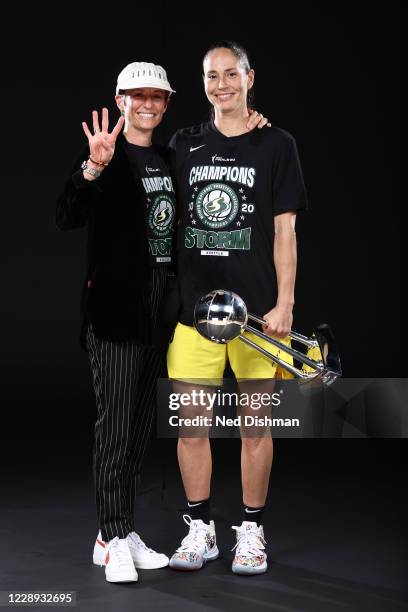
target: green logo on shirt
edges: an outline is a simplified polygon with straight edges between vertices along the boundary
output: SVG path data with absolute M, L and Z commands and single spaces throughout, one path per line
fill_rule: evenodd
M 200 191 L 195 202 L 195 207 L 197 215 L 203 224 L 215 229 L 225 227 L 231 223 L 236 216 L 239 210 L 239 201 L 233 189 L 227 185 L 220 183 L 214 183 L 207 186 Z
M 175 208 L 173 200 L 167 193 L 160 193 L 155 199 L 152 205 L 149 207 L 148 218 L 149 227 L 155 235 L 160 236 L 167 234 L 172 230 L 172 226 L 175 214 Z
M 187 226 L 185 230 L 185 238 L 184 243 L 186 248 L 191 248 L 195 247 L 201 249 L 207 249 L 250 250 L 251 246 L 251 227 L 244 228 L 240 230 L 216 232 L 198 229 Z

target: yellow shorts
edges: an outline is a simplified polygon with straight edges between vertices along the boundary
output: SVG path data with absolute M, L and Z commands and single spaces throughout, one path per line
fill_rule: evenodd
M 203 384 L 220 384 L 228 360 L 237 380 L 247 379 L 294 378 L 289 372 L 237 338 L 226 344 L 217 344 L 201 336 L 194 327 L 178 323 L 171 343 L 168 350 L 167 363 L 169 378 L 191 382 L 196 381 Z M 249 332 L 244 332 L 247 337 L 275 355 L 280 357 L 289 363 L 293 364 L 292 357 L 273 345 Z M 278 341 L 290 346 L 290 337 Z

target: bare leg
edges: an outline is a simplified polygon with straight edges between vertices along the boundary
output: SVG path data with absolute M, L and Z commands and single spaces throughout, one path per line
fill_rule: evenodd
M 271 471 L 273 454 L 273 444 L 270 434 L 260 438 L 242 438 L 241 464 L 243 497 L 243 501 L 245 505 L 257 508 L 264 506 L 268 490 L 269 480 Z
M 243 503 L 248 506 L 255 507 L 263 507 L 267 496 L 273 457 L 273 443 L 269 426 L 252 426 L 250 427 L 241 427 L 242 448 L 241 453 L 241 469 L 243 496 Z M 240 382 L 239 387 L 241 393 L 253 394 L 266 393 L 272 395 L 274 388 L 274 380 L 261 380 Z M 270 406 L 264 406 L 255 413 L 251 408 L 247 407 L 241 411 L 241 417 L 248 415 L 254 416 L 254 414 L 260 418 L 271 415 Z
M 197 501 L 209 498 L 210 494 L 210 485 L 212 470 L 212 460 L 210 444 L 208 437 L 203 438 L 179 438 L 177 451 L 180 470 L 187 499 L 191 501 Z
M 210 442 L 208 437 L 209 427 L 205 426 L 189 427 L 180 426 L 177 451 L 180 470 L 187 499 L 191 501 L 203 500 L 209 498 L 210 494 L 210 487 L 212 471 L 212 459 Z M 207 409 L 206 405 L 197 406 L 185 406 L 179 409 L 179 418 L 192 418 L 199 416 L 212 417 L 212 411 Z M 199 391 L 205 387 L 178 382 L 174 382 L 173 387 L 176 392 L 183 393 L 190 393 L 194 390 Z

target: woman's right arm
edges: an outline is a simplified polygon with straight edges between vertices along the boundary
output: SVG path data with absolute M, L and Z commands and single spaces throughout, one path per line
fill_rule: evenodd
M 92 111 L 93 135 L 85 122 L 81 123 L 90 148 L 85 150 L 75 164 L 70 177 L 65 183 L 63 193 L 57 198 L 56 217 L 56 224 L 59 229 L 66 230 L 78 228 L 86 225 L 93 210 L 102 193 L 101 184 L 98 177 L 110 163 L 114 154 L 116 140 L 124 124 L 124 117 L 119 118 L 111 133 L 109 133 L 109 118 L 107 109 L 103 107 L 101 125 L 100 125 L 97 111 Z M 87 164 L 87 170 L 81 167 L 85 160 Z M 91 174 L 96 171 L 98 175 Z

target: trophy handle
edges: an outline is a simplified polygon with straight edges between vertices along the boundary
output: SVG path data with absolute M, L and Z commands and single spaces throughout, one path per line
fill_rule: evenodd
M 320 324 L 311 338 L 307 337 L 292 330 L 288 335 L 292 339 L 299 342 L 311 348 L 319 348 L 323 360 L 313 360 L 303 353 L 269 336 L 250 325 L 244 324 L 242 328 L 265 340 L 310 368 L 312 372 L 297 368 L 297 367 L 274 355 L 261 347 L 241 334 L 239 337 L 242 341 L 251 346 L 294 375 L 295 377 L 307 380 L 319 378 L 327 385 L 331 384 L 334 380 L 342 375 L 341 365 L 339 356 L 333 334 L 327 324 Z M 252 314 L 248 313 L 248 319 L 254 320 L 260 324 L 266 324 L 265 320 Z

